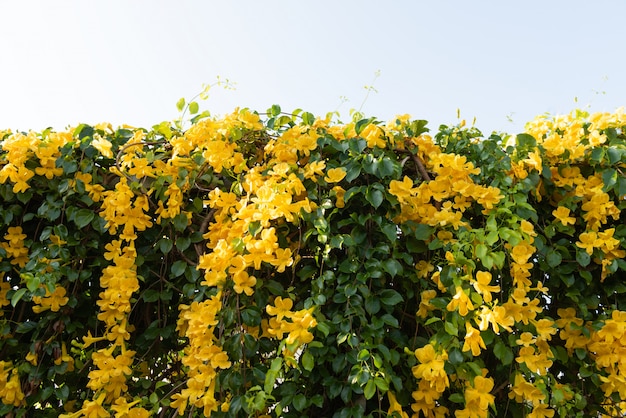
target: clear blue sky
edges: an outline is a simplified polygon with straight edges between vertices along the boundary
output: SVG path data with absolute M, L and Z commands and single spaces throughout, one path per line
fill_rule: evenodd
M 181 96 L 189 98 L 201 90 L 203 83 L 213 83 L 218 75 L 236 82 L 236 91 L 214 90 L 202 107 L 220 115 L 238 106 L 263 111 L 276 102 L 286 111 L 302 108 L 318 115 L 337 109 L 346 116 L 351 108 L 359 108 L 378 69 L 381 73 L 361 110 L 384 121 L 401 112 L 428 121 L 432 129 L 443 123 L 456 123 L 456 109 L 469 121 L 476 117 L 476 125 L 487 134 L 493 130 L 517 133 L 532 116 L 543 113 L 565 113 L 576 107 L 608 112 L 626 104 L 626 30 L 624 24 L 626 1 L 604 1 L 416 1 L 319 0 L 315 1 L 162 1 L 158 0 L 48 1 L 4 1 L 0 3 L 0 128 L 27 130 L 107 121 L 117 125 L 124 123 L 145 127 L 178 117 L 175 104 Z

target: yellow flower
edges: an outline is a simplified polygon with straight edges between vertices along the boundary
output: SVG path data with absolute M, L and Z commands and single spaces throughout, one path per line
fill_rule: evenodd
M 332 189 L 335 193 L 336 198 L 336 202 L 335 206 L 338 208 L 342 208 L 345 207 L 345 203 L 344 199 L 345 193 L 347 191 L 340 186 L 336 186 Z
M 525 380 L 523 375 L 521 373 L 517 373 L 514 379 L 514 383 L 508 395 L 510 399 L 515 399 L 516 402 L 520 403 L 524 401 L 528 401 L 532 403 L 532 404 L 536 404 L 545 399 L 545 395 L 536 386 L 529 382 Z
M 270 261 L 270 265 L 271 264 L 276 267 L 276 271 L 280 273 L 284 272 L 286 267 L 292 266 L 293 262 L 292 253 L 291 249 L 287 248 L 288 249 L 277 248 L 275 252 L 275 259 Z
M 48 309 L 54 312 L 58 312 L 60 309 L 60 307 L 66 305 L 69 300 L 69 298 L 65 296 L 67 291 L 61 285 L 56 285 L 54 292 L 50 293 L 48 289 L 46 289 L 46 293 L 44 297 L 33 296 L 33 300 L 37 305 L 33 306 L 32 308 L 35 313 L 39 313 Z
M 485 302 L 492 302 L 492 297 L 491 292 L 500 292 L 500 286 L 491 286 L 490 283 L 492 279 L 491 273 L 483 271 L 478 271 L 476 274 L 476 280 L 472 283 L 477 292 L 482 295 Z
M 481 336 L 480 331 L 472 327 L 468 321 L 466 324 L 466 334 L 464 338 L 464 344 L 462 348 L 462 352 L 471 351 L 473 356 L 477 356 L 480 355 L 481 349 L 486 349 L 486 346 Z
M 544 318 L 537 321 L 533 321 L 536 329 L 538 339 L 542 340 L 547 341 L 551 340 L 552 335 L 556 334 L 557 330 L 554 326 L 554 321 Z
M 293 301 L 289 298 L 284 299 L 279 296 L 274 299 L 274 306 L 268 305 L 266 308 L 267 313 L 273 316 L 275 316 L 280 320 L 284 315 L 290 311 L 293 305 Z
M 437 392 L 442 393 L 449 385 L 449 379 L 447 374 L 444 369 L 445 363 L 445 359 L 447 359 L 447 353 L 443 352 L 440 354 L 436 353 L 432 344 L 428 344 L 423 347 L 415 350 L 415 355 L 419 363 L 411 369 L 413 374 L 417 379 L 429 380 Z
M 381 128 L 374 124 L 369 124 L 362 131 L 360 136 L 366 140 L 369 148 L 379 147 L 380 148 L 385 148 L 386 146 L 385 138 L 383 132 Z
M 234 287 L 235 292 L 239 294 L 244 293 L 250 297 L 254 292 L 253 288 L 256 284 L 257 280 L 254 276 L 250 276 L 245 270 L 237 272 L 233 275 Z
M 417 277 L 420 278 L 425 278 L 434 270 L 434 266 L 430 263 L 424 260 L 420 260 L 417 264 L 416 262 L 415 268 L 417 271 Z
M 554 409 L 552 409 L 547 405 L 543 403 L 539 403 L 535 405 L 534 405 L 533 409 L 529 415 L 528 414 L 528 418 L 542 418 L 546 417 L 550 418 L 554 416 L 555 412 Z
M 571 211 L 567 208 L 560 205 L 557 209 L 552 212 L 553 216 L 559 220 L 565 227 L 569 224 L 573 225 L 576 221 L 577 220 L 573 217 L 569 216 Z
M 520 338 L 516 340 L 516 344 L 521 345 L 525 347 L 527 347 L 536 342 L 536 339 L 531 332 L 523 332 L 520 336 Z
M 397 197 L 400 203 L 406 202 L 411 196 L 414 192 L 413 187 L 413 182 L 408 176 L 404 176 L 402 181 L 395 180 L 391 180 L 389 184 L 389 193 Z
M 343 168 L 339 167 L 338 168 L 334 168 L 327 170 L 326 176 L 324 178 L 325 181 L 329 183 L 336 183 L 340 181 L 345 177 L 347 173 L 346 172 Z
M 458 309 L 460 316 L 467 316 L 468 312 L 474 309 L 473 305 L 467 294 L 462 287 L 458 286 L 456 288 L 456 293 L 451 301 L 447 306 L 447 311 L 453 311 Z
M 577 241 L 576 244 L 579 247 L 583 249 L 590 255 L 592 255 L 595 247 L 599 247 L 601 245 L 601 241 L 598 238 L 596 232 L 592 231 L 588 232 L 580 233 L 579 237 L 580 241 Z
M 402 418 L 408 418 L 408 414 L 404 412 L 403 413 L 402 407 L 397 400 L 394 393 L 388 390 L 387 395 L 390 405 L 387 414 L 390 415 L 394 413 Z
M 436 296 L 437 292 L 434 290 L 426 290 L 421 292 L 419 308 L 416 314 L 419 318 L 427 318 L 428 312 L 436 308 L 429 301 Z
M 495 396 L 490 393 L 494 385 L 493 379 L 481 376 L 476 376 L 474 379 L 473 386 L 469 386 L 465 391 L 465 409 L 461 411 L 457 411 L 455 414 L 456 417 L 473 417 L 488 418 L 488 407 L 494 403 Z
M 101 155 L 102 155 L 108 158 L 112 158 L 113 157 L 112 146 L 111 142 L 104 138 L 99 137 L 94 139 L 91 143 L 91 145 L 99 151 Z

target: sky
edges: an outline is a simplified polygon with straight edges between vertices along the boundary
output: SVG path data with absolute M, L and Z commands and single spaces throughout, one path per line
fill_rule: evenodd
M 535 115 L 567 113 L 578 107 L 592 111 L 613 111 L 626 104 L 626 30 L 622 21 L 626 13 L 626 2 L 621 0 L 588 2 L 579 0 L 475 1 L 455 0 L 421 1 L 318 0 L 312 1 L 109 0 L 105 1 L 35 0 L 0 1 L 0 129 L 22 130 L 63 129 L 82 123 L 127 124 L 147 128 L 179 116 L 175 103 L 182 97 L 190 99 L 218 78 L 235 83 L 234 91 L 214 86 L 200 108 L 221 116 L 241 106 L 262 112 L 277 103 L 285 112 L 300 108 L 320 116 L 337 110 L 346 121 L 352 108 L 385 122 L 398 114 L 410 114 L 413 119 L 427 119 L 432 131 L 442 124 L 458 124 L 457 113 L 485 133 L 497 132 L 519 133 Z

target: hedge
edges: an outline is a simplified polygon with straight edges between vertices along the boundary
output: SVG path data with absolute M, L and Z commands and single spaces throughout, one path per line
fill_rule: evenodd
M 0 132 L 0 414 L 5 416 L 122 417 L 168 416 L 257 417 L 482 417 L 623 416 L 626 412 L 626 215 L 626 114 L 573 112 L 563 116 L 541 116 L 528 123 L 524 133 L 483 135 L 474 125 L 441 126 L 431 135 L 426 122 L 401 115 L 386 124 L 356 113 L 348 123 L 298 110 L 286 114 L 275 104 L 265 114 L 241 108 L 222 118 L 196 112 L 188 128 L 177 122 L 159 124 L 150 129 L 85 124 L 63 131 Z

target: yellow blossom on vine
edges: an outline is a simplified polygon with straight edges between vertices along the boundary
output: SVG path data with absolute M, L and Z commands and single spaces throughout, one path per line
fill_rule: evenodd
M 408 176 L 404 176 L 402 181 L 395 180 L 391 180 L 389 184 L 389 192 L 397 198 L 400 203 L 405 203 L 414 193 L 413 186 L 413 182 Z
M 389 401 L 389 408 L 387 412 L 388 416 L 395 413 L 397 415 L 401 418 L 409 418 L 407 413 L 406 413 L 402 410 L 402 406 L 397 400 L 395 395 L 392 391 L 388 391 L 387 393 L 387 397 Z
M 421 292 L 420 299 L 419 308 L 416 315 L 421 318 L 426 318 L 429 312 L 436 308 L 429 302 L 436 296 L 437 292 L 434 290 L 426 290 Z
M 569 216 L 571 211 L 567 208 L 560 205 L 557 209 L 552 212 L 553 216 L 557 219 L 565 226 L 571 224 L 571 225 L 575 224 L 576 220 L 574 217 Z
M 481 376 L 476 376 L 473 381 L 473 385 L 469 384 L 465 390 L 465 409 L 455 411 L 455 417 L 460 418 L 486 418 L 489 416 L 488 411 L 489 406 L 493 404 L 495 397 L 490 393 L 494 385 L 493 379 Z
M 37 305 L 31 307 L 36 314 L 49 309 L 53 312 L 58 312 L 60 309 L 60 307 L 66 305 L 70 298 L 66 297 L 66 289 L 59 285 L 55 285 L 55 290 L 51 293 L 47 287 L 45 296 L 34 296 L 33 300 Z
M 466 327 L 466 334 L 464 338 L 464 343 L 462 348 L 462 352 L 471 351 L 473 356 L 477 356 L 480 355 L 481 349 L 486 349 L 486 346 L 480 334 L 480 331 L 471 326 L 469 321 L 465 323 Z
M 453 311 L 458 309 L 458 311 L 461 316 L 467 316 L 468 312 L 474 309 L 474 307 L 468 295 L 462 287 L 458 286 L 456 288 L 456 292 L 449 304 L 447 306 L 447 311 Z
M 367 146 L 370 148 L 376 148 L 374 147 L 385 148 L 386 144 L 384 134 L 381 128 L 374 124 L 368 124 L 359 135 L 367 141 Z
M 412 397 L 414 401 L 411 405 L 411 408 L 416 415 L 420 412 L 426 416 L 433 415 L 438 418 L 437 411 L 444 412 L 440 409 L 438 409 L 436 401 L 441 397 L 442 392 L 437 391 L 434 385 L 434 382 L 426 379 L 419 380 L 417 390 L 412 392 Z M 446 412 L 442 417 L 447 416 L 447 409 Z
M 9 282 L 8 281 L 4 281 L 4 272 L 3 272 L 1 273 L 0 274 L 0 317 L 2 317 L 4 313 L 2 308 L 10 304 L 10 302 L 7 298 L 7 294 L 10 289 L 11 291 L 11 286 Z
M 444 369 L 445 361 L 447 358 L 447 353 L 444 351 L 438 354 L 432 344 L 428 344 L 423 347 L 415 350 L 414 354 L 418 361 L 418 364 L 412 368 L 412 372 L 415 378 L 429 380 L 433 384 L 436 391 L 442 393 L 449 385 L 448 375 Z
M 539 403 L 537 404 L 533 404 L 533 408 L 531 412 L 528 416 L 528 418 L 549 418 L 553 417 L 555 413 L 554 409 L 550 408 L 550 406 L 543 403 Z
M 283 299 L 283 298 L 279 296 L 274 299 L 274 305 L 267 305 L 266 310 L 271 316 L 276 316 L 279 321 L 283 316 L 290 311 L 293 305 L 293 301 L 288 298 Z
M 525 347 L 527 347 L 536 342 L 536 339 L 531 332 L 523 332 L 520 336 L 520 338 L 516 340 L 516 344 L 521 345 Z
M 21 385 L 17 368 L 14 368 L 10 362 L 0 361 L 0 399 L 4 405 L 12 405 L 15 407 L 19 407 L 23 405 L 25 396 L 21 388 Z
M 476 280 L 472 282 L 472 284 L 476 291 L 483 296 L 483 300 L 486 302 L 492 302 L 492 297 L 491 293 L 498 292 L 500 291 L 500 286 L 496 286 L 490 285 L 492 278 L 491 272 L 481 271 L 476 272 Z
M 235 292 L 239 294 L 244 293 L 250 297 L 254 292 L 254 287 L 257 281 L 255 276 L 250 276 L 245 270 L 236 273 L 232 276 L 234 283 L 234 288 Z
M 512 332 L 512 327 L 515 321 L 512 315 L 510 314 L 505 306 L 497 305 L 492 308 L 482 305 L 476 321 L 481 331 L 485 331 L 491 326 L 493 330 L 498 335 L 501 327 L 502 328 L 509 332 Z
M 342 208 L 345 207 L 345 203 L 344 198 L 346 191 L 346 190 L 342 188 L 343 187 L 336 185 L 338 186 L 334 186 L 332 190 L 333 190 L 335 194 L 336 200 L 335 206 L 338 208 Z
M 91 143 L 91 145 L 99 151 L 101 155 L 102 155 L 108 158 L 112 158 L 113 157 L 113 153 L 111 149 L 112 148 L 112 144 L 110 141 L 106 139 L 101 137 L 96 137 Z
M 520 373 L 515 374 L 514 382 L 508 395 L 510 399 L 514 399 L 516 402 L 521 403 L 525 401 L 531 402 L 533 404 L 537 404 L 541 401 L 545 399 L 545 395 L 533 384 L 525 380 L 524 375 Z
M 581 248 L 585 250 L 589 255 L 593 255 L 594 248 L 601 246 L 601 242 L 598 238 L 596 231 L 590 231 L 588 232 L 584 232 L 579 235 L 579 241 L 576 241 L 576 245 Z
M 346 172 L 343 168 L 339 167 L 338 168 L 334 168 L 327 170 L 326 176 L 324 178 L 325 181 L 329 183 L 336 183 L 340 181 L 345 177 L 347 173 Z

